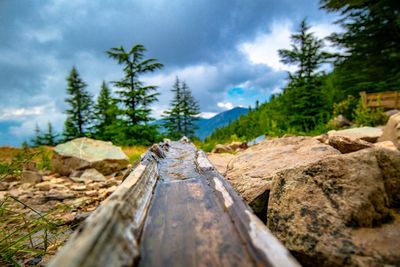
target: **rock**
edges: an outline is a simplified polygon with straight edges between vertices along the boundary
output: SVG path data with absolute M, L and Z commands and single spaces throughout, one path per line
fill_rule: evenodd
M 378 142 L 374 144 L 375 147 L 388 149 L 391 150 L 398 151 L 398 149 L 394 144 L 392 141 L 381 141 L 383 142 Z
M 80 177 L 70 177 L 73 181 L 77 182 L 94 181 L 105 181 L 106 179 L 104 175 L 99 172 L 95 169 L 93 168 L 92 168 L 84 170 L 81 174 Z
M 288 137 L 270 140 L 266 140 L 240 153 L 229 162 L 226 173 L 226 177 L 236 190 L 253 209 L 258 214 L 265 213 L 266 203 L 268 199 L 268 194 L 271 187 L 273 175 L 282 170 L 308 164 L 330 155 L 337 155 L 341 153 L 329 145 L 325 145 L 311 137 Z
M 78 138 L 66 143 L 55 146 L 52 162 L 54 169 L 59 173 L 66 176 L 70 175 L 74 171 L 84 170 L 86 169 L 93 168 L 105 175 L 107 175 L 125 168 L 129 164 L 128 157 L 123 152 L 120 147 L 115 146 L 110 142 L 99 141 L 87 138 Z
M 86 185 L 73 185 L 71 188 L 72 190 L 77 191 L 85 191 L 87 189 Z
M 396 109 L 391 109 L 393 110 L 389 110 L 384 113 L 389 117 L 390 117 L 399 113 L 400 111 Z
M 351 124 L 351 123 L 347 118 L 342 115 L 338 115 L 329 122 L 331 126 L 335 127 L 336 128 L 342 128 L 346 126 L 350 126 Z
M 385 127 L 384 128 L 382 136 L 379 139 L 380 142 L 385 141 L 392 141 L 397 148 L 400 149 L 400 113 L 397 114 L 392 116 L 391 116 L 388 121 Z
M 359 128 L 353 128 L 342 130 L 337 130 L 339 131 L 333 130 L 328 132 L 329 139 L 333 136 L 341 136 L 350 138 L 355 139 L 357 138 L 368 142 L 375 143 L 382 134 L 382 129 L 375 127 L 363 127 Z
M 93 197 L 98 195 L 98 194 L 97 190 L 89 190 L 91 191 L 86 191 L 85 194 L 86 196 Z
M 285 245 L 304 266 L 367 266 L 400 265 L 400 255 L 395 248 L 400 241 L 400 237 L 399 218 L 398 211 L 400 207 L 400 152 L 377 148 L 368 148 L 353 153 L 324 157 L 320 160 L 299 167 L 283 170 L 275 175 L 269 197 L 267 219 L 269 228 L 278 239 L 282 241 Z M 385 244 L 386 240 L 381 234 L 390 235 L 390 245 Z M 363 232 L 370 232 L 364 236 Z
M 330 136 L 327 143 L 344 154 L 354 152 L 363 149 L 367 148 L 372 147 L 373 144 L 357 138 L 351 138 L 343 136 Z
M 213 150 L 212 149 L 212 153 L 233 153 L 234 151 L 229 147 L 227 145 L 217 144 Z
M 218 171 L 219 172 L 224 175 L 226 174 L 228 164 L 235 156 L 235 155 L 228 153 L 210 153 L 207 155 L 209 160 L 211 161 Z
M 243 150 L 248 148 L 248 146 L 246 142 L 233 142 L 227 146 L 229 147 L 229 148 L 234 151 Z
M 71 193 L 67 194 L 63 193 L 58 193 L 60 194 L 48 194 L 44 196 L 45 200 L 45 202 L 54 200 L 61 201 L 65 200 L 66 199 L 74 199 L 76 197 L 75 195 Z
M 327 134 L 321 134 L 321 135 L 313 137 L 315 139 L 322 143 L 327 144 L 328 144 L 329 138 Z
M 36 171 L 24 170 L 23 171 L 21 177 L 21 183 L 28 183 L 33 184 L 40 183 L 42 180 L 42 175 Z
M 4 182 L 0 182 L 0 191 L 3 191 L 8 190 L 8 184 Z

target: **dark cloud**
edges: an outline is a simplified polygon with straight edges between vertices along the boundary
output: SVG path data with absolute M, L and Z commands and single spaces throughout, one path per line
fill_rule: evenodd
M 120 67 L 105 55 L 105 51 L 112 47 L 121 45 L 128 47 L 135 43 L 143 43 L 148 49 L 148 55 L 156 58 L 165 65 L 164 70 L 147 79 L 160 85 L 161 96 L 158 109 L 165 108 L 169 101 L 169 89 L 176 74 L 183 77 L 192 88 L 204 111 L 211 112 L 221 111 L 216 104 L 226 100 L 228 90 L 243 83 L 248 87 L 258 92 L 260 98 L 266 99 L 287 74 L 274 70 L 266 65 L 256 65 L 249 62 L 237 48 L 240 43 L 254 39 L 258 32 L 267 32 L 272 21 L 289 20 L 296 24 L 305 16 L 314 21 L 328 21 L 326 14 L 318 9 L 318 0 L 254 0 L 250 1 L 238 0 L 205 0 L 193 1 L 171 0 L 166 1 L 154 0 L 131 1 L 125 0 L 84 1 L 72 0 L 46 1 L 2 0 L 0 4 L 0 72 L 0 112 L 6 108 L 36 107 L 50 104 L 54 112 L 58 112 L 57 121 L 47 114 L 45 118 L 55 123 L 59 130 L 63 125 L 58 121 L 65 106 L 63 102 L 65 95 L 65 78 L 72 66 L 76 65 L 92 94 L 96 95 L 102 79 L 108 81 L 118 79 L 121 75 Z M 0 125 L 0 133 L 4 134 L 6 128 Z M 19 130 L 13 126 L 14 132 Z M 37 120 L 44 121 L 44 117 Z

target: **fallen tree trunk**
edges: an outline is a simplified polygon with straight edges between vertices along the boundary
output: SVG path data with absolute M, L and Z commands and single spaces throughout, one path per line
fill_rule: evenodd
M 197 151 L 193 144 L 184 139 L 179 142 L 166 142 L 159 145 L 153 145 L 114 193 L 79 227 L 66 244 L 50 263 L 49 266 L 162 266 L 297 266 L 298 264 L 280 242 L 274 237 L 263 223 L 257 218 L 224 178 L 218 173 L 202 151 Z

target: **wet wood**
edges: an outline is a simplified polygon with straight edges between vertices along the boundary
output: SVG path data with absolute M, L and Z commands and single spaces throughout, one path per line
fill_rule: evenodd
M 57 266 L 198 266 L 298 266 L 298 264 L 280 242 L 272 235 L 264 224 L 257 218 L 225 179 L 216 170 L 203 152 L 197 150 L 189 141 L 185 139 L 180 142 L 167 142 L 159 146 L 153 146 L 139 164 L 106 202 L 89 217 L 49 266 Z

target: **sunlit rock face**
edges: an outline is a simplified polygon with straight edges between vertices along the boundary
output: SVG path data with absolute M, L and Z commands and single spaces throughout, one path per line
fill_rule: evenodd
M 114 146 L 111 142 L 107 142 L 85 138 L 78 138 L 63 144 L 57 145 L 54 150 L 53 161 L 52 159 L 54 170 L 62 175 L 68 176 L 75 171 L 80 171 L 91 168 L 95 169 L 104 175 L 108 175 L 122 169 L 126 168 L 129 163 L 128 158 L 123 152 L 120 147 Z

